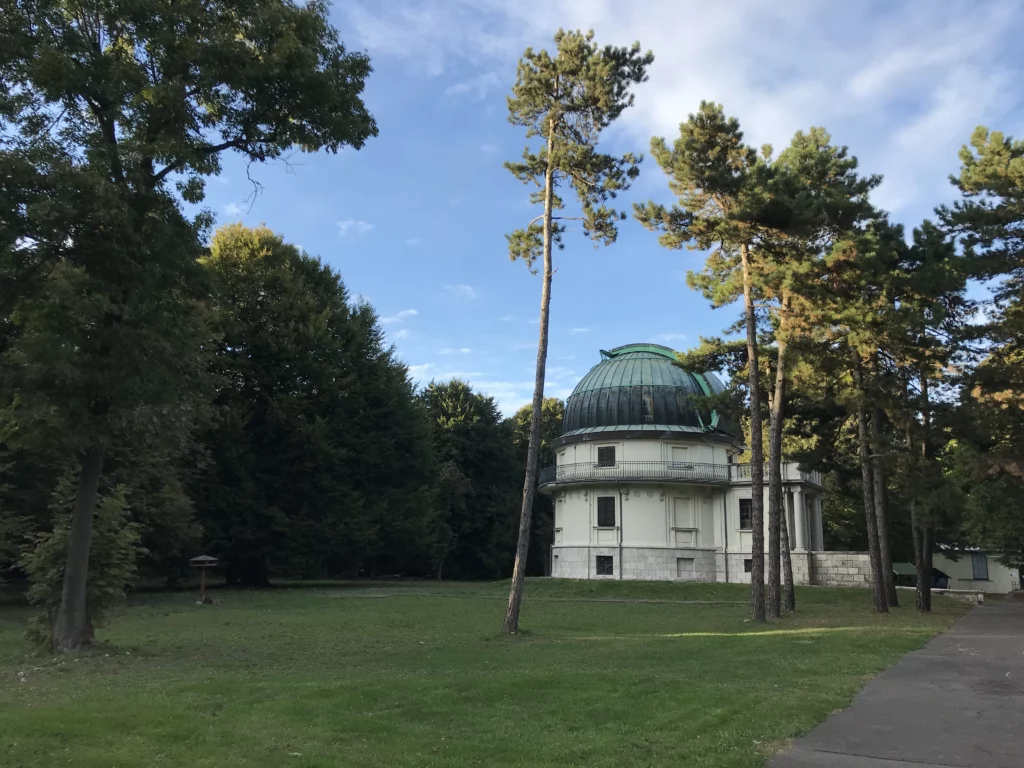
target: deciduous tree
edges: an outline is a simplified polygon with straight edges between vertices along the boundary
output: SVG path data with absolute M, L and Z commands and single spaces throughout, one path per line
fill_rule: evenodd
M 65 447 L 80 463 L 62 600 L 55 619 L 55 646 L 63 651 L 77 648 L 90 639 L 86 592 L 92 516 L 107 451 L 125 423 L 176 409 L 177 394 L 185 390 L 176 344 L 189 338 L 180 319 L 208 217 L 185 221 L 178 201 L 201 202 L 204 177 L 219 172 L 221 151 L 237 151 L 253 163 L 273 159 L 292 148 L 335 151 L 346 145 L 358 147 L 377 130 L 359 95 L 370 69 L 367 56 L 346 51 L 328 20 L 326 3 L 316 0 L 302 6 L 285 0 L 187 0 L 175 3 L 118 4 L 56 0 L 5 1 L 0 7 L 0 150 L 3 167 L 19 170 L 4 192 L 5 209 L 22 228 L 0 234 L 1 275 L 16 274 L 14 312 L 0 306 L 6 365 L 21 370 L 20 396 L 28 392 L 29 380 L 52 381 L 44 372 L 56 355 L 65 367 L 58 383 L 31 392 L 37 415 L 48 411 L 57 432 L 75 434 Z M 49 201 L 49 190 L 60 191 L 59 216 Z

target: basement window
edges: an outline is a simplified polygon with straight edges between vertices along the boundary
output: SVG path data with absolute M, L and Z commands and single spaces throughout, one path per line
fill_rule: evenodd
M 740 530 L 752 530 L 752 499 L 739 499 L 739 514 Z
M 600 576 L 609 576 L 613 575 L 613 556 L 608 556 L 598 555 L 596 558 L 596 574 Z
M 744 573 L 752 573 L 752 559 L 744 559 Z
M 615 497 L 611 496 L 597 497 L 597 523 L 599 527 L 615 527 Z
M 597 463 L 599 467 L 607 467 L 614 466 L 616 462 L 615 451 L 615 446 L 606 446 L 597 448 Z

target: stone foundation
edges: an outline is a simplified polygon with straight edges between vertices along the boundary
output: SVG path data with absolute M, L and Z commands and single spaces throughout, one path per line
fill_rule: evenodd
M 553 547 L 552 552 L 552 564 L 551 575 L 556 578 L 621 580 L 669 580 L 711 582 L 717 581 L 716 566 L 716 553 L 712 550 L 681 548 L 654 548 L 626 547 L 620 552 L 618 547 L 593 547 Z M 599 555 L 613 557 L 613 575 L 596 575 L 596 559 Z
M 708 549 L 624 547 L 621 551 L 618 547 L 597 546 L 587 547 L 556 546 L 551 549 L 551 576 L 555 578 L 622 580 L 657 580 L 750 583 L 750 575 L 745 569 L 745 561 L 752 559 L 749 553 L 723 553 Z M 870 587 L 870 561 L 867 552 L 791 552 L 794 583 L 800 585 Z M 596 575 L 597 556 L 612 557 L 613 575 Z

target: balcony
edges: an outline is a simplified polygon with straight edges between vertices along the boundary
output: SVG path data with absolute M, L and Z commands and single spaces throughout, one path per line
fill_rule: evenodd
M 539 476 L 540 488 L 551 485 L 609 481 L 658 481 L 710 485 L 745 484 L 750 482 L 750 464 L 682 463 L 662 461 L 621 461 L 613 464 L 587 463 L 563 464 L 542 469 Z M 782 467 L 782 479 L 786 482 L 803 482 L 821 485 L 820 473 L 816 471 L 801 471 L 797 463 L 784 463 Z M 765 466 L 765 484 L 768 479 L 768 470 Z

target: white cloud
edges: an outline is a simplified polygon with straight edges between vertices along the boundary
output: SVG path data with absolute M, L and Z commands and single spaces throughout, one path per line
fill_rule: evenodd
M 407 318 L 419 315 L 418 314 L 418 310 L 410 308 L 405 310 L 399 311 L 395 316 L 382 317 L 379 321 L 383 324 L 390 324 L 403 323 Z
M 419 380 L 426 376 L 429 370 L 433 368 L 435 364 L 429 363 L 422 364 L 407 366 L 411 377 L 415 380 Z
M 464 348 L 442 348 L 439 353 L 443 355 L 460 354 L 468 354 L 472 352 L 471 348 L 462 347 Z
M 361 235 L 371 231 L 375 226 L 367 221 L 351 219 L 336 222 L 339 229 L 339 237 L 343 237 L 350 233 Z
M 406 244 L 410 246 L 416 246 L 421 244 L 422 242 L 421 238 L 417 237 L 406 239 Z
M 591 329 L 586 327 L 577 327 L 571 329 L 569 333 L 576 334 L 581 334 L 590 332 Z
M 477 298 L 478 295 L 474 287 L 464 284 L 459 284 L 455 285 L 443 285 L 444 289 L 450 293 L 464 298 L 473 299 Z
M 510 314 L 506 314 L 497 319 L 501 321 L 506 322 L 514 321 L 516 319 L 514 315 Z
M 458 96 L 469 95 L 478 100 L 483 100 L 490 90 L 503 87 L 504 83 L 496 72 L 486 72 L 468 80 L 452 84 L 445 89 L 445 94 L 449 96 Z
M 636 106 L 624 113 L 616 139 L 630 149 L 645 150 L 652 134 L 674 139 L 679 125 L 705 98 L 723 103 L 728 114 L 738 116 L 751 144 L 771 143 L 781 150 L 796 130 L 823 124 L 862 161 L 863 170 L 887 175 L 877 200 L 911 223 L 954 194 L 946 178 L 958 165 L 956 153 L 978 122 L 1019 131 L 1019 86 L 1024 66 L 1015 46 L 1024 35 L 1024 19 L 1018 0 L 994 0 L 986 3 L 913 1 L 893 4 L 878 0 L 838 5 L 807 0 L 738 0 L 714 5 L 701 0 L 641 0 L 628 4 L 607 0 L 402 0 L 383 5 L 354 0 L 343 13 L 372 54 L 400 57 L 429 77 L 457 68 L 485 73 L 456 87 L 467 93 L 487 92 L 487 107 L 498 100 L 489 91 L 491 73 L 500 72 L 500 91 L 512 87 L 515 62 L 527 45 L 552 48 L 551 31 L 560 28 L 595 29 L 599 43 L 625 45 L 637 40 L 656 54 L 649 81 L 636 89 Z M 640 180 L 664 188 L 663 178 L 649 168 Z
M 393 339 L 400 340 L 407 339 L 411 337 L 411 331 L 408 329 L 402 328 L 404 329 L 400 329 L 393 334 Z
M 448 381 L 452 379 L 458 379 L 467 380 L 482 376 L 483 374 L 479 372 L 471 371 L 453 370 L 439 373 L 432 377 L 433 378 L 439 381 Z
M 238 216 L 243 214 L 243 210 L 241 206 L 234 202 L 231 202 L 223 206 L 223 212 L 228 216 Z
M 674 333 L 663 333 L 656 336 L 654 340 L 664 343 L 669 343 L 681 341 L 685 341 L 687 338 L 686 334 Z

